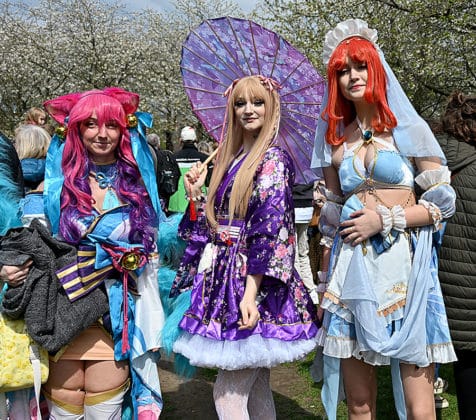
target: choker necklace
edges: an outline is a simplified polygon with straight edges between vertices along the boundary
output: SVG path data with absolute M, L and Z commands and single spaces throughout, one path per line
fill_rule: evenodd
M 117 177 L 118 173 L 116 162 L 115 161 L 111 164 L 104 164 L 98 165 L 94 163 L 91 164 L 91 168 L 90 175 L 95 178 L 96 181 L 101 189 L 112 188 Z
M 91 163 L 96 166 L 100 166 L 111 165 L 117 162 L 117 159 L 115 158 L 109 161 L 103 162 L 97 162 L 91 159 Z
M 362 136 L 364 142 L 367 143 L 371 142 L 373 138 L 373 130 L 363 130 L 361 123 L 358 117 L 356 117 L 356 121 L 361 132 L 361 136 Z

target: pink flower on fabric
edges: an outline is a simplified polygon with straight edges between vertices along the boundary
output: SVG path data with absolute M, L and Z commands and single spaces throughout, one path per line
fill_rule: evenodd
M 275 170 L 276 166 L 274 161 L 270 160 L 268 160 L 263 166 L 262 174 L 268 175 L 272 174 Z
M 276 251 L 276 255 L 280 258 L 284 258 L 288 253 L 287 248 L 285 245 L 281 244 L 277 247 Z

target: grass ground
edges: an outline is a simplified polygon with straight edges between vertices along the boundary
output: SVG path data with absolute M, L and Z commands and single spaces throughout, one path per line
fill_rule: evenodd
M 286 409 L 286 401 L 280 401 L 280 396 L 275 393 L 275 400 L 279 415 L 281 420 L 299 418 L 299 420 L 312 420 L 324 418 L 324 409 L 320 400 L 321 384 L 314 384 L 309 373 L 310 367 L 312 363 L 312 357 L 305 360 L 290 365 L 296 367 L 298 374 L 305 378 L 308 386 L 295 393 L 295 401 L 299 407 L 309 413 L 301 417 L 294 417 L 292 410 Z M 378 389 L 377 412 L 377 419 L 394 420 L 399 420 L 394 407 L 390 370 L 387 366 L 378 369 Z M 441 366 L 439 375 L 449 381 L 449 385 L 447 391 L 441 395 L 449 401 L 449 407 L 445 409 L 437 410 L 437 419 L 446 420 L 457 420 L 459 419 L 453 373 L 451 365 Z M 339 403 L 337 419 L 347 419 L 347 412 L 345 403 Z
M 311 354 L 306 360 L 278 366 L 272 369 L 271 380 L 278 420 L 319 420 L 324 419 L 325 412 L 320 399 L 321 385 L 313 382 L 309 373 L 313 358 Z M 161 419 L 168 420 L 217 420 L 213 404 L 212 391 L 217 371 L 213 369 L 199 369 L 195 379 L 187 381 L 181 380 L 174 374 L 172 365 L 161 362 L 162 369 L 160 373 L 165 404 Z M 398 420 L 394 406 L 389 368 L 383 367 L 378 369 L 378 388 L 377 419 Z M 437 410 L 437 420 L 458 420 L 458 414 L 452 370 L 452 366 L 442 366 L 440 370 L 440 376 L 448 380 L 449 384 L 448 391 L 442 395 L 449 401 L 449 408 Z M 339 420 L 347 419 L 347 413 L 345 403 L 340 403 L 337 416 Z

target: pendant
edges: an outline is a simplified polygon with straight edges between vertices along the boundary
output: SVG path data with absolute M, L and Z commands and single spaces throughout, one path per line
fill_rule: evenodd
M 364 142 L 368 142 L 372 139 L 373 135 L 372 131 L 368 130 L 367 130 L 363 132 L 362 135 Z

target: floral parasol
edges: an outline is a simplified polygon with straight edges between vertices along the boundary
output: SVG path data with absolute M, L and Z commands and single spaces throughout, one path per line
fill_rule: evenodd
M 181 68 L 184 87 L 191 103 L 193 111 L 208 132 L 215 140 L 220 141 L 227 100 L 224 96 L 225 90 L 237 79 L 252 75 L 260 75 L 271 78 L 280 84 L 281 114 L 280 127 L 275 142 L 288 151 L 295 162 L 297 183 L 310 183 L 319 177 L 310 167 L 315 132 L 321 104 L 325 88 L 325 81 L 306 57 L 280 36 L 273 32 L 249 20 L 225 17 L 203 21 L 196 29 L 190 32 L 182 48 Z

